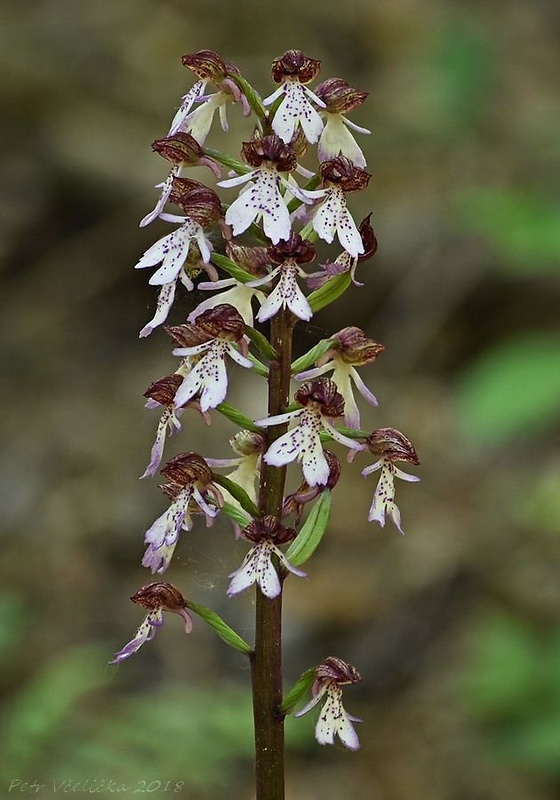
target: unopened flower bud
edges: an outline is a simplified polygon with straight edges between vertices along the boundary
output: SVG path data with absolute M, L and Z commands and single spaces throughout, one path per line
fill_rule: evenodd
M 372 214 L 371 213 L 363 219 L 358 228 L 364 248 L 364 253 L 358 255 L 358 262 L 363 262 L 370 259 L 377 252 L 378 246 L 378 242 L 373 228 L 370 223 L 370 221 Z
M 320 71 L 320 61 L 306 56 L 301 50 L 288 50 L 282 56 L 275 59 L 272 65 L 272 77 L 275 83 L 283 83 L 288 80 L 296 79 L 303 84 L 309 83 L 317 77 Z
M 263 452 L 265 448 L 265 439 L 261 433 L 246 430 L 242 430 L 229 440 L 231 448 L 240 456 L 248 456 Z
M 382 457 L 391 462 L 401 461 L 419 465 L 419 461 L 414 447 L 408 438 L 398 430 L 391 428 L 382 428 L 372 432 L 365 441 L 370 451 L 378 458 Z
M 199 223 L 203 228 L 207 228 L 217 223 L 222 216 L 222 207 L 218 195 L 211 189 L 195 181 L 185 178 L 175 178 L 173 182 L 171 191 L 169 200 L 177 205 L 193 220 Z
M 267 247 L 258 246 L 252 247 L 239 244 L 233 241 L 226 242 L 226 252 L 229 258 L 248 272 L 257 277 L 263 277 L 267 272 L 267 268 L 270 263 Z
M 323 184 L 333 184 L 338 186 L 345 192 L 360 191 L 366 188 L 372 175 L 362 169 L 355 166 L 351 160 L 344 156 L 338 156 L 330 160 L 322 162 L 320 166 L 320 171 Z
M 362 92 L 348 85 L 346 81 L 341 78 L 334 77 L 328 79 L 323 82 L 314 90 L 316 95 L 325 103 L 326 109 L 329 113 L 339 114 L 343 114 L 351 111 L 363 103 L 368 96 L 368 92 Z
M 294 395 L 296 401 L 305 407 L 310 404 L 318 405 L 323 416 L 330 418 L 335 418 L 343 416 L 344 412 L 344 400 L 337 388 L 336 384 L 330 378 L 319 378 L 304 382 Z

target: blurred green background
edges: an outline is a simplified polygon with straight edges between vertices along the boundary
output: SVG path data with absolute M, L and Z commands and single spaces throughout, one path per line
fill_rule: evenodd
M 153 642 L 118 668 L 106 662 L 133 634 L 143 615 L 127 598 L 150 577 L 140 565 L 143 532 L 167 504 L 154 482 L 139 484 L 157 423 L 141 397 L 148 384 L 177 366 L 164 333 L 139 342 L 137 332 L 152 315 L 155 293 L 132 267 L 163 228 L 137 229 L 138 221 L 155 202 L 154 184 L 166 176 L 166 166 L 149 145 L 166 133 L 173 111 L 193 80 L 180 64 L 181 54 L 211 47 L 236 64 L 264 95 L 270 93 L 269 63 L 290 47 L 322 60 L 322 77 L 339 76 L 371 95 L 351 119 L 373 131 L 362 143 L 373 178 L 368 191 L 350 199 L 357 220 L 373 209 L 380 253 L 358 272 L 366 288 L 351 288 L 338 309 L 316 316 L 297 341 L 300 352 L 343 325 L 359 325 L 387 349 L 364 375 L 381 407 L 364 411 L 364 427 L 394 426 L 412 438 L 421 459 L 421 484 L 398 486 L 406 538 L 365 521 L 375 482 L 356 479 L 366 460 L 349 467 L 336 492 L 334 522 L 304 581 L 289 580 L 286 595 L 286 682 L 330 653 L 350 660 L 365 678 L 346 693 L 347 708 L 364 719 L 359 753 L 315 745 L 311 717 L 289 722 L 288 797 L 293 800 L 552 800 L 560 793 L 560 332 L 558 327 L 560 290 L 560 6 L 546 0 L 342 0 L 266 2 L 209 0 L 4 0 L 0 13 L 3 124 L 0 133 L 0 245 L 3 268 L 2 314 L 2 518 L 4 533 L 0 576 L 1 797 L 16 780 L 45 784 L 36 795 L 50 798 L 66 780 L 107 787 L 110 780 L 156 797 L 244 800 L 252 797 L 249 674 L 242 656 L 229 651 L 200 621 L 188 640 L 172 616 Z M 211 606 L 251 638 L 252 599 L 225 600 L 225 582 L 245 551 L 224 521 L 184 536 L 167 576 L 191 599 Z M 208 430 L 187 413 L 185 431 L 166 452 L 194 449 L 213 457 L 228 457 L 233 426 L 216 418 Z M 262 388 L 235 371 L 231 399 L 250 415 L 263 415 Z M 232 141 L 247 139 L 249 128 L 231 108 Z M 196 300 L 182 292 L 174 321 L 182 321 Z

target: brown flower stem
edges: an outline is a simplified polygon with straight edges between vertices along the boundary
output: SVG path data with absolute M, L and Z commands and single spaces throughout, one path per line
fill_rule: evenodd
M 255 648 L 252 660 L 253 704 L 255 739 L 256 800 L 284 800 L 284 716 L 281 712 L 282 692 L 282 595 L 272 600 L 263 595 L 257 586 L 256 593 L 256 615 Z M 278 360 L 271 362 L 268 383 L 268 412 L 270 416 L 282 413 L 289 403 L 292 337 L 295 320 L 291 313 L 283 309 L 271 321 L 270 343 L 278 355 Z M 283 498 L 286 468 L 267 465 L 263 459 L 259 496 L 259 507 L 263 515 L 273 515 L 280 519 Z M 286 432 L 288 423 L 268 428 L 268 444 Z

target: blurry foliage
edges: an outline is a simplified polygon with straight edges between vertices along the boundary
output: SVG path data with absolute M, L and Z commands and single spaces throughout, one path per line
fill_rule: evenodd
M 498 258 L 498 265 L 504 272 L 521 277 L 530 277 L 534 275 L 558 274 L 560 270 L 560 202 L 517 189 L 484 188 L 471 191 L 460 198 L 459 207 L 463 227 L 481 236 Z
M 140 781 L 184 781 L 185 790 L 226 790 L 240 758 L 250 760 L 253 746 L 250 700 L 248 692 L 243 688 L 223 685 L 218 690 L 168 685 L 163 689 L 147 689 L 144 694 L 118 694 L 106 687 L 113 668 L 103 666 L 107 654 L 102 647 L 86 646 L 67 651 L 47 665 L 11 701 L 4 712 L 2 737 L 0 741 L 4 767 L 0 779 L 9 782 L 14 776 L 37 775 L 40 781 L 84 780 L 84 776 L 95 776 L 133 785 Z
M 458 389 L 458 419 L 466 437 L 491 445 L 508 442 L 516 438 L 527 439 L 536 434 L 541 434 L 560 420 L 560 336 L 553 337 L 542 334 L 526 334 L 511 341 L 504 342 L 489 348 L 462 373 Z
M 480 724 L 484 725 L 488 749 L 487 756 L 517 768 L 524 768 L 556 777 L 560 776 L 560 629 L 537 632 L 531 625 L 504 613 L 486 615 L 473 633 L 473 656 L 470 669 L 465 678 L 463 687 L 466 703 Z

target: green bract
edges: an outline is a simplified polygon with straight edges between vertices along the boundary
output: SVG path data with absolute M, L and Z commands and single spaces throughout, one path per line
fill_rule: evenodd
M 186 600 L 184 605 L 203 619 L 217 634 L 225 643 L 236 649 L 243 654 L 248 655 L 252 653 L 252 649 L 249 644 L 232 629 L 228 626 L 220 616 L 206 607 L 193 602 Z
M 304 563 L 313 553 L 319 544 L 322 538 L 329 520 L 331 505 L 331 490 L 325 489 L 313 506 L 304 524 L 296 537 L 286 552 L 286 556 L 292 565 L 298 566 Z

